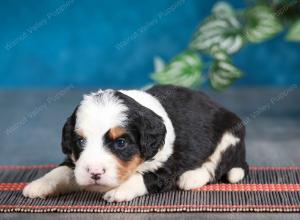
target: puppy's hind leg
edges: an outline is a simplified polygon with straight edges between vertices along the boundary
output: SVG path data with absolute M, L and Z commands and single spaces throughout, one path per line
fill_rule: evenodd
M 226 175 L 228 182 L 232 183 L 236 183 L 239 182 L 248 174 L 249 170 L 248 164 L 244 161 L 234 166 L 228 171 Z
M 249 171 L 249 167 L 245 159 L 245 144 L 242 140 L 236 148 L 235 156 L 236 154 L 236 156 L 234 165 L 231 167 L 227 173 L 227 180 L 231 183 L 236 183 L 240 181 L 247 175 Z
M 48 196 L 56 195 L 73 191 L 75 191 L 79 190 L 79 186 L 76 183 L 74 179 L 74 175 L 73 171 L 70 167 L 66 166 L 59 166 L 48 173 L 42 177 L 28 184 L 23 190 L 23 194 L 25 197 L 34 198 L 45 198 Z
M 201 187 L 214 180 L 215 180 L 216 176 L 216 170 L 218 167 L 224 153 L 225 152 L 230 148 L 236 146 L 236 145 L 240 140 L 240 139 L 229 132 L 225 132 L 222 137 L 222 138 L 216 147 L 213 153 L 208 157 L 207 161 L 202 164 L 201 167 L 194 170 L 187 171 L 181 175 L 177 183 L 177 184 L 180 189 L 189 190 L 193 188 L 200 187 Z

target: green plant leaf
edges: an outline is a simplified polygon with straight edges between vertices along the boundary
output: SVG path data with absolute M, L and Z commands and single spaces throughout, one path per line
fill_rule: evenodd
M 155 72 L 158 72 L 164 69 L 166 64 L 165 63 L 163 59 L 161 57 L 157 56 L 158 57 L 154 57 L 154 68 Z
M 245 12 L 245 20 L 246 22 L 244 30 L 244 34 L 246 39 L 250 42 L 254 43 L 258 43 L 266 40 L 272 37 L 278 33 L 283 29 L 281 24 L 272 9 L 266 6 L 256 6 L 252 8 L 251 8 Z
M 235 16 L 235 14 L 234 10 L 231 6 L 231 5 L 226 2 L 222 1 L 219 2 L 214 5 L 212 10 L 213 14 L 214 14 L 218 17 L 222 18 L 227 17 L 231 17 Z
M 227 60 L 215 60 L 212 65 L 210 70 L 209 77 L 211 85 L 214 89 L 219 91 L 223 90 L 232 84 L 235 80 L 239 78 L 243 75 L 241 71 L 236 67 L 234 66 L 230 60 L 226 59 Z
M 209 52 L 214 59 L 219 60 L 230 62 L 231 62 L 231 59 L 228 53 L 226 53 L 226 51 L 220 48 L 219 45 L 216 44 L 211 47 Z
M 287 34 L 286 39 L 290 41 L 300 41 L 300 19 L 298 19 L 290 28 Z
M 241 33 L 241 26 L 239 21 L 233 8 L 227 3 L 223 2 L 219 2 L 214 6 L 212 10 L 213 14 L 205 20 L 195 33 L 192 41 L 189 46 L 191 50 L 209 51 L 212 46 L 216 44 L 227 53 L 231 54 L 236 52 L 242 47 L 243 43 L 243 39 Z
M 188 51 L 180 54 L 176 57 L 160 71 L 157 71 L 151 75 L 151 78 L 160 84 L 170 84 L 182 86 L 191 88 L 197 86 L 201 83 L 201 72 L 203 64 L 202 61 L 196 53 Z

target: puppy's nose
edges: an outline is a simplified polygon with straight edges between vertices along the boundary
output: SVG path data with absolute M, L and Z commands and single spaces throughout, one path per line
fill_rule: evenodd
M 99 180 L 101 178 L 101 174 L 99 173 L 91 173 L 91 179 L 95 180 Z
M 103 168 L 104 169 L 94 169 L 88 168 L 87 171 L 91 176 L 91 179 L 95 180 L 99 180 L 101 178 L 101 174 L 102 175 L 107 171 Z

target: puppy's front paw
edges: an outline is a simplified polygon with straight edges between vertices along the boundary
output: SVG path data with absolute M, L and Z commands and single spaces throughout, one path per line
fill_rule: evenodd
M 180 189 L 187 190 L 192 190 L 190 189 L 201 187 L 207 184 L 210 180 L 210 175 L 206 169 L 204 168 L 197 168 L 199 169 L 187 171 L 181 175 L 177 183 L 177 184 Z
M 50 181 L 44 178 L 40 178 L 32 182 L 25 186 L 25 187 L 23 190 L 23 194 L 25 197 L 34 198 L 45 198 L 48 196 L 56 194 L 56 184 L 54 184 L 50 179 Z
M 118 202 L 129 201 L 139 196 L 145 195 L 147 192 L 146 186 L 145 186 L 142 175 L 140 174 L 135 174 L 132 176 L 126 181 L 122 184 L 116 188 L 109 191 L 104 194 L 103 199 L 104 199 L 109 202 Z
M 114 189 L 109 191 L 104 194 L 103 199 L 104 199 L 109 202 L 118 202 L 129 201 L 133 199 L 138 196 L 132 189 L 124 189 L 124 187 L 118 187 Z

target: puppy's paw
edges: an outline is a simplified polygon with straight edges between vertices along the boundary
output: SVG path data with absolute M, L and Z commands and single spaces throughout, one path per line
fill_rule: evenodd
M 227 178 L 230 183 L 236 183 L 240 181 L 245 177 L 245 173 L 244 169 L 243 169 L 239 167 L 235 167 L 231 169 L 227 174 Z
M 210 180 L 210 176 L 208 172 L 205 168 L 197 168 L 199 169 L 188 171 L 187 171 L 181 175 L 177 183 L 178 187 L 181 189 L 186 190 L 190 190 L 196 188 L 201 187 L 207 184 Z
M 109 202 L 118 202 L 129 201 L 139 196 L 145 195 L 147 192 L 146 186 L 145 186 L 142 175 L 140 174 L 134 174 L 134 175 L 129 178 L 129 179 L 119 186 L 109 191 L 104 194 L 103 199 L 104 199 Z
M 116 187 L 118 188 L 109 191 L 104 194 L 103 199 L 104 199 L 109 202 L 118 202 L 129 201 L 133 199 L 138 196 L 132 189 L 126 189 L 123 187 Z
M 52 182 L 52 181 L 45 178 L 41 178 L 32 182 L 25 186 L 25 187 L 23 190 L 23 194 L 25 197 L 34 198 L 45 198 L 48 196 L 56 194 L 56 184 Z

